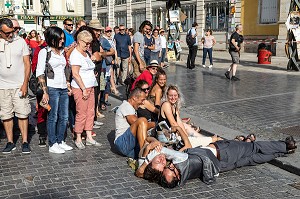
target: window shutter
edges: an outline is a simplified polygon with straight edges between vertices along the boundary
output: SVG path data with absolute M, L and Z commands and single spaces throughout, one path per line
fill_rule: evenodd
M 265 24 L 273 23 L 277 23 L 278 19 L 278 0 L 261 0 L 260 7 L 260 23 Z

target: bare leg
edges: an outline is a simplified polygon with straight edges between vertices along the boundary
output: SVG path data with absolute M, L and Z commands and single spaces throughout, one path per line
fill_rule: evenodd
M 90 131 L 86 130 L 87 138 L 88 140 L 94 142 L 94 140 L 92 136 L 92 131 Z
M 137 137 L 140 148 L 142 148 L 144 146 L 145 140 L 147 136 L 147 130 L 148 122 L 145 118 L 141 117 L 143 118 L 138 118 L 138 120 L 136 122 L 131 125 L 130 129 L 134 136 Z
M 28 118 L 23 119 L 19 118 L 18 117 L 18 122 L 19 126 L 22 136 L 23 143 L 26 142 L 28 142 Z
M 237 64 L 232 64 L 232 75 L 235 76 L 237 68 Z
M 14 143 L 13 142 L 13 118 L 6 120 L 3 121 L 3 125 L 5 130 L 8 142 Z

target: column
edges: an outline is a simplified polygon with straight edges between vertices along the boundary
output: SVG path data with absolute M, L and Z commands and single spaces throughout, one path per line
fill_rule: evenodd
M 205 27 L 205 13 L 204 4 L 205 6 L 204 0 L 197 0 L 196 3 L 196 21 L 198 24 L 198 32 L 200 37 L 200 34 L 203 35 Z
M 127 22 L 127 27 L 130 28 L 133 26 L 132 21 L 132 9 L 131 4 L 132 0 L 127 0 L 127 5 L 126 3 L 127 10 L 127 15 L 126 13 L 127 16 L 127 20 L 126 18 Z
M 150 20 L 148 21 L 152 22 L 152 5 L 151 0 L 146 0 L 146 20 Z
M 287 36 L 287 29 L 285 23 L 287 19 L 287 17 L 289 13 L 290 3 L 292 1 L 288 0 L 281 0 L 279 10 L 280 10 L 278 23 L 279 25 L 279 33 L 277 42 L 279 42 L 276 45 L 276 56 L 286 56 L 285 51 L 285 44 Z
M 92 19 L 97 19 L 97 14 L 98 0 L 92 0 L 91 3 L 91 9 Z
M 108 26 L 112 27 L 112 29 L 115 25 L 115 19 L 114 14 L 115 16 L 114 8 L 115 0 L 108 0 L 107 4 L 108 2 L 107 8 L 108 6 Z

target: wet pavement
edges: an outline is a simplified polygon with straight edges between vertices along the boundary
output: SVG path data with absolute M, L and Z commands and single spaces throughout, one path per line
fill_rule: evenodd
M 171 190 L 161 188 L 157 185 L 135 177 L 132 170 L 127 166 L 126 158 L 117 154 L 112 143 L 114 135 L 114 113 L 108 110 L 103 113 L 107 116 L 100 121 L 106 123 L 99 129 L 94 129 L 97 134 L 96 140 L 102 143 L 102 147 L 88 147 L 84 150 L 75 149 L 62 155 L 49 154 L 48 149 L 38 147 L 38 134 L 33 135 L 31 144 L 32 152 L 29 156 L 21 154 L 20 142 L 17 146 L 17 150 L 8 155 L 0 154 L 0 199 L 9 198 L 73 198 L 179 198 L 296 198 L 300 198 L 300 177 L 270 164 L 265 164 L 252 167 L 246 167 L 220 174 L 215 184 L 209 186 L 196 179 L 188 182 L 184 187 Z M 238 76 L 242 78 L 240 82 L 231 82 L 225 78 L 224 74 L 229 62 L 228 52 L 215 52 L 216 61 L 212 70 L 204 69 L 199 67 L 195 70 L 186 70 L 182 61 L 171 65 L 167 70 L 168 78 L 168 83 L 177 83 L 185 98 L 185 104 L 181 112 L 181 116 L 191 116 L 194 123 L 198 124 L 205 130 L 212 133 L 216 133 L 230 139 L 239 134 L 247 134 L 253 131 L 258 135 L 258 139 L 267 140 L 275 140 L 287 137 L 278 130 L 290 126 L 298 125 L 299 111 L 300 107 L 298 103 L 299 93 L 297 83 L 300 74 L 286 72 L 281 59 L 274 60 L 274 66 L 257 66 L 254 62 L 254 55 L 250 54 L 244 56 L 243 66 L 239 68 Z M 283 157 L 283 162 L 292 159 L 296 162 L 299 155 L 295 154 L 288 157 Z M 120 105 L 121 101 L 116 98 L 109 98 L 113 106 Z M 0 148 L 5 147 L 4 139 L 0 143 Z M 67 142 L 74 146 L 69 136 Z M 186 59 L 184 54 L 181 59 Z

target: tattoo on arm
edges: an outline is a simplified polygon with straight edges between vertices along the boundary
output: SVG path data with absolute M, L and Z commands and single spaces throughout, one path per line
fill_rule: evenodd
M 47 85 L 46 84 L 46 80 L 44 75 L 40 75 L 38 78 L 41 88 L 42 89 L 44 93 L 48 93 Z

